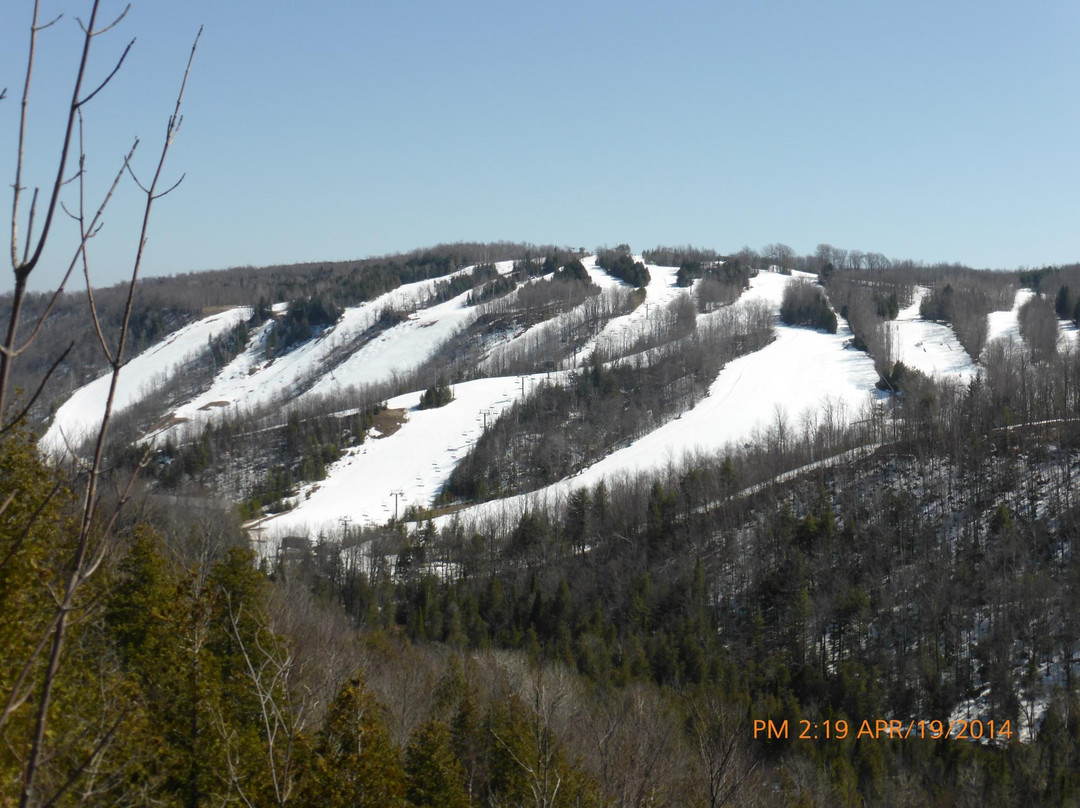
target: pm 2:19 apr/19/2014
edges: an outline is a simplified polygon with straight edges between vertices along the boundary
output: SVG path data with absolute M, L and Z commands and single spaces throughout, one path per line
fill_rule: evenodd
M 895 719 L 865 719 L 859 722 L 842 719 L 814 721 L 805 719 L 776 721 L 769 719 L 755 719 L 752 724 L 753 738 L 768 740 L 844 740 L 850 737 L 857 739 L 920 739 L 940 741 L 948 739 L 982 741 L 1009 741 L 1014 733 L 1010 720 L 1001 721 L 922 719 L 899 720 Z

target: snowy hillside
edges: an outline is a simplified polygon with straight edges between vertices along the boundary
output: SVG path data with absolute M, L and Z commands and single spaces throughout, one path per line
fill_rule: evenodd
M 401 412 L 402 424 L 390 435 L 374 434 L 331 467 L 327 479 L 301 487 L 293 510 L 260 522 L 254 530 L 260 538 L 276 539 L 288 535 L 315 535 L 335 532 L 345 520 L 358 527 L 384 523 L 394 515 L 395 501 L 402 515 L 408 506 L 428 507 L 438 494 L 449 471 L 481 434 L 487 419 L 494 419 L 521 394 L 522 379 L 513 377 L 484 379 L 454 385 L 454 400 L 440 409 L 418 410 L 420 392 L 410 393 L 390 399 L 386 405 L 391 412 Z M 526 390 L 537 380 L 525 379 Z
M 993 311 L 988 316 L 987 342 L 998 339 L 1012 339 L 1017 341 L 1021 339 L 1019 324 L 1019 309 L 1035 295 L 1031 289 L 1019 289 L 1016 294 L 1013 307 L 1007 311 Z
M 394 491 L 399 509 L 432 507 L 456 464 L 475 446 L 486 425 L 541 382 L 560 383 L 599 351 L 608 367 L 654 361 L 664 340 L 676 305 L 692 306 L 700 280 L 683 289 L 676 284 L 677 268 L 648 264 L 649 283 L 637 292 L 598 266 L 596 256 L 584 256 L 578 271 L 591 289 L 582 301 L 550 310 L 534 309 L 517 321 L 510 316 L 519 297 L 550 281 L 550 270 L 526 277 L 511 260 L 490 267 L 488 276 L 509 280 L 509 290 L 494 309 L 474 303 L 474 290 L 445 295 L 447 280 L 465 278 L 475 267 L 465 267 L 441 278 L 408 283 L 344 310 L 333 324 L 313 330 L 311 337 L 282 352 L 267 349 L 278 322 L 273 318 L 252 330 L 249 342 L 199 393 L 159 416 L 157 426 L 145 435 L 159 445 L 190 445 L 208 424 L 242 421 L 248 413 L 261 413 L 260 430 L 271 429 L 297 407 L 349 411 L 350 395 L 373 384 L 401 392 L 385 402 L 399 426 L 388 435 L 369 434 L 361 445 L 350 445 L 326 468 L 325 479 L 300 478 L 284 502 L 292 509 L 261 520 L 257 529 L 265 538 L 334 532 L 344 524 L 383 524 L 393 513 Z M 607 455 L 530 494 L 464 507 L 464 516 L 519 509 L 526 500 L 558 500 L 576 488 L 658 470 L 689 457 L 709 455 L 756 442 L 769 430 L 806 431 L 824 424 L 837 428 L 868 417 L 868 409 L 885 403 L 871 356 L 853 347 L 853 333 L 842 317 L 836 334 L 781 323 L 778 314 L 785 289 L 793 282 L 816 281 L 814 274 L 760 271 L 734 305 L 696 314 L 696 329 L 763 305 L 772 313 L 773 338 L 766 346 L 729 361 L 714 378 L 700 379 L 704 395 L 687 408 L 655 420 L 649 429 L 605 450 Z M 968 381 L 979 371 L 949 325 L 922 320 L 918 311 L 927 287 L 917 287 L 913 302 L 886 324 L 893 357 L 931 377 Z M 181 368 L 213 338 L 250 316 L 252 310 L 240 308 L 193 323 L 129 363 L 121 375 L 117 409 L 128 408 Z M 464 336 L 481 348 L 473 367 L 458 368 L 452 381 L 455 399 L 445 407 L 418 410 L 421 390 L 401 386 L 418 368 L 429 367 Z M 80 390 L 59 410 L 41 445 L 62 447 L 61 432 L 68 437 L 92 431 L 104 404 L 109 379 L 103 378 Z M 1011 310 L 991 313 L 987 336 L 1018 338 L 1017 314 L 1032 292 L 1019 290 Z M 499 373 L 499 369 L 539 350 L 561 351 L 556 362 L 532 362 L 546 372 Z M 253 468 L 236 476 L 241 481 L 260 475 L 257 459 L 248 459 Z M 275 306 L 275 318 L 285 317 L 287 303 Z
M 728 444 L 749 441 L 780 418 L 795 431 L 807 422 L 830 419 L 842 424 L 865 416 L 864 409 L 883 395 L 874 386 L 877 379 L 871 358 L 849 346 L 851 335 L 845 324 L 835 335 L 776 323 L 777 339 L 764 349 L 731 362 L 711 385 L 708 396 L 696 407 L 575 476 L 540 492 L 468 508 L 460 516 L 485 516 L 505 510 L 517 511 L 525 500 L 558 499 L 575 487 L 658 469 L 687 455 L 720 451 Z M 391 408 L 412 407 L 402 428 L 393 435 L 367 443 L 331 468 L 328 479 L 301 492 L 294 510 L 261 523 L 258 530 L 271 537 L 336 528 L 344 518 L 357 525 L 384 521 L 394 512 L 392 490 L 405 490 L 402 504 L 430 506 L 453 464 L 480 435 L 483 410 L 492 418 L 521 394 L 521 379 L 488 379 L 456 385 L 456 401 L 438 410 L 415 411 L 419 391 L 387 402 Z M 765 271 L 754 278 L 739 307 L 764 302 L 777 312 L 784 288 L 794 278 Z M 625 333 L 646 323 L 638 308 L 632 315 L 613 321 L 606 333 Z M 673 271 L 649 267 L 663 290 L 673 289 Z M 525 379 L 526 392 L 541 376 Z
M 433 293 L 437 281 L 429 280 L 402 286 L 361 305 L 347 309 L 336 323 L 318 336 L 282 356 L 265 359 L 265 338 L 270 322 L 255 334 L 248 348 L 218 374 L 209 390 L 173 411 L 168 430 L 157 437 L 204 422 L 221 409 L 249 409 L 278 401 L 287 402 L 300 397 L 331 393 L 350 386 L 384 381 L 424 361 L 431 351 L 474 314 L 464 307 L 465 294 L 443 304 L 425 308 Z M 387 310 L 416 310 L 406 321 L 374 335 L 381 313 Z M 504 272 L 509 270 L 511 262 L 504 262 L 497 267 Z M 470 266 L 454 274 L 465 274 Z
M 121 370 L 114 398 L 114 412 L 118 414 L 143 399 L 184 369 L 185 365 L 206 350 L 209 341 L 233 328 L 252 314 L 250 309 L 236 308 L 197 321 L 171 334 L 160 343 L 127 362 Z M 77 445 L 94 433 L 100 424 L 108 398 L 112 375 L 108 374 L 79 389 L 58 409 L 48 430 L 40 442 L 45 451 L 63 451 L 66 444 Z

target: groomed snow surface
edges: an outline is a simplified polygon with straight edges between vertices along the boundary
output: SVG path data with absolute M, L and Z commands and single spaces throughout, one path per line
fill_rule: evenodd
M 919 308 L 922 298 L 929 290 L 920 286 L 916 291 L 913 303 L 900 311 L 896 320 L 889 324 L 894 357 L 905 365 L 932 377 L 953 378 L 965 383 L 971 380 L 978 371 L 977 366 L 963 348 L 951 326 L 920 319 Z
M 488 419 L 493 420 L 522 394 L 523 377 L 506 377 L 476 380 L 454 386 L 454 400 L 439 409 L 418 410 L 421 392 L 410 393 L 388 400 L 388 410 L 406 409 L 405 421 L 396 432 L 385 436 L 373 435 L 329 468 L 326 480 L 301 487 L 295 509 L 263 521 L 254 529 L 258 537 L 273 541 L 289 535 L 339 535 L 343 525 L 366 526 L 383 523 L 394 516 L 396 490 L 399 515 L 410 505 L 429 506 L 439 493 L 452 468 L 478 440 Z M 544 375 L 524 378 L 524 389 L 528 392 Z
M 1011 310 L 990 312 L 988 316 L 987 342 L 999 339 L 1010 339 L 1019 342 L 1021 338 L 1019 327 L 1019 309 L 1035 295 L 1031 289 L 1022 288 L 1017 290 L 1014 300 L 1014 304 Z
M 837 422 L 847 423 L 862 417 L 867 407 L 883 395 L 875 386 L 878 377 L 870 357 L 850 346 L 852 335 L 846 321 L 840 319 L 837 335 L 809 329 L 790 327 L 776 321 L 776 339 L 764 348 L 735 360 L 723 368 L 702 401 L 685 413 L 572 477 L 536 492 L 473 506 L 458 513 L 457 518 L 502 519 L 519 513 L 530 503 L 557 503 L 574 489 L 593 486 L 603 479 L 612 480 L 662 468 L 695 455 L 720 452 L 731 445 L 750 441 L 782 418 L 789 429 L 798 430 L 806 417 L 819 422 L 827 410 Z M 784 288 L 793 278 L 764 271 L 752 280 L 751 287 L 737 305 L 746 305 L 753 301 L 765 301 L 778 312 Z

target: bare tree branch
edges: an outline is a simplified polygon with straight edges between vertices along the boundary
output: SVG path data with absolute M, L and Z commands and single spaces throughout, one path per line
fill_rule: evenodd
M 170 193 L 177 188 L 183 181 L 186 177 L 186 171 L 172 186 L 165 190 L 155 195 L 154 198 L 155 200 L 163 197 Z
M 0 426 L 0 437 L 22 422 L 40 396 L 52 375 L 76 344 L 72 341 L 50 366 L 44 375 L 34 393 L 23 408 L 5 425 Z
M 112 70 L 100 84 L 88 95 L 83 99 L 77 102 L 76 107 L 80 108 L 91 101 L 100 91 L 104 89 L 120 69 L 123 63 L 135 42 L 134 37 L 125 48 L 121 56 Z M 94 36 L 97 34 L 92 34 L 89 36 Z
M 80 171 L 79 194 L 79 207 L 80 239 L 76 259 L 81 259 L 91 317 L 99 343 L 109 364 L 114 364 L 113 354 L 110 349 L 104 335 L 94 298 L 86 248 L 88 240 L 96 234 L 100 228 L 99 222 L 121 179 L 125 169 L 130 170 L 130 165 L 139 141 L 137 137 L 117 173 L 109 190 L 90 223 L 88 227 L 84 224 L 85 209 L 84 195 L 85 191 L 84 174 Z M 85 160 L 82 115 L 79 111 L 80 165 Z
M 12 359 L 27 350 L 36 338 L 65 288 L 76 265 L 83 256 L 83 249 L 87 240 L 100 231 L 102 218 L 126 168 L 130 164 L 140 140 L 136 139 L 125 158 L 110 187 L 89 224 L 82 232 L 82 237 L 63 277 L 45 309 L 39 317 L 32 332 L 28 335 L 21 346 L 17 348 L 0 347 L 0 358 Z M 92 306 L 91 310 L 99 339 L 110 363 L 112 358 L 105 341 L 101 327 L 96 315 L 96 310 Z M 81 216 L 72 216 L 77 220 L 81 220 Z M 65 208 L 65 212 L 69 215 L 73 214 Z M 81 172 L 77 176 L 83 176 Z
M 49 202 L 42 230 L 28 259 L 20 261 L 18 230 L 20 200 L 23 189 L 22 174 L 25 163 L 25 150 L 27 135 L 27 115 L 38 32 L 54 24 L 55 20 L 41 27 L 38 23 L 40 0 L 35 0 L 32 20 L 25 78 L 21 104 L 11 222 L 11 262 L 15 278 L 7 335 L 4 344 L 6 351 L 0 354 L 0 413 L 3 412 L 7 386 L 23 302 L 25 298 L 27 280 L 39 260 L 48 238 L 63 182 L 83 80 L 85 76 L 92 36 L 85 36 L 75 80 L 57 168 L 57 174 L 49 194 Z M 91 28 L 97 15 L 100 0 L 94 0 L 91 12 Z
M 51 647 L 38 701 L 30 753 L 24 771 L 20 808 L 26 808 L 33 798 L 35 781 L 42 761 L 52 694 L 60 664 L 67 627 L 81 587 L 97 569 L 107 554 L 112 529 L 120 511 L 134 485 L 139 469 L 131 474 L 123 500 L 116 505 L 103 531 L 96 533 L 94 527 L 98 503 L 97 491 L 103 469 L 105 443 L 111 421 L 131 318 L 135 291 L 141 267 L 155 194 L 174 135 L 184 92 L 201 32 L 200 28 L 189 57 L 152 182 L 147 190 L 137 251 L 132 268 L 117 346 L 111 359 L 112 373 L 104 410 L 84 491 L 80 527 L 68 578 L 51 635 Z M 95 0 L 80 69 L 80 86 L 98 5 Z M 80 106 L 75 93 L 63 157 L 65 163 L 71 138 L 71 126 Z M 79 247 L 85 268 L 86 229 Z M 44 234 L 31 261 L 36 261 L 44 242 Z M 55 197 L 50 206 L 50 219 L 55 207 Z M 99 537 L 96 547 L 92 546 L 95 532 Z M 47 235 L 49 220 L 42 232 Z
M 105 33 L 120 23 L 126 17 L 131 7 L 130 2 L 121 13 L 114 21 L 103 28 L 93 31 L 86 27 L 80 18 L 76 18 L 81 29 L 87 34 L 91 36 L 97 36 Z
M 44 30 L 52 26 L 58 22 L 64 17 L 63 13 L 60 13 L 54 18 L 48 22 L 40 25 L 36 26 L 35 30 L 38 31 Z
M 12 255 L 17 277 L 25 280 L 33 270 L 39 260 L 48 237 L 63 181 L 70 149 L 83 82 L 85 78 L 92 39 L 92 34 L 87 34 L 84 39 L 80 61 L 72 94 L 58 165 L 56 178 L 52 187 L 45 222 L 29 261 L 19 264 L 18 259 L 16 234 L 17 230 L 18 199 L 25 141 L 25 115 L 29 97 L 30 82 L 33 64 L 33 54 L 37 28 L 31 35 L 31 54 L 29 58 L 20 127 L 18 165 L 16 175 L 16 200 L 13 206 L 12 235 L 13 250 Z M 94 0 L 90 18 L 91 31 L 96 18 L 101 0 Z M 40 0 L 36 0 L 34 14 L 35 26 Z
M 89 767 L 100 757 L 114 737 L 116 733 L 131 710 L 130 706 L 124 708 L 106 731 L 98 740 L 79 766 L 73 769 L 68 778 L 50 798 L 41 804 L 41 808 L 50 808 L 84 775 Z
M 35 187 L 32 198 L 27 227 L 26 239 L 27 239 L 24 251 L 23 263 L 28 259 L 29 246 L 31 242 L 33 229 L 34 219 L 37 207 L 37 203 L 39 195 L 39 188 Z
M 131 178 L 139 188 L 139 189 L 148 194 L 149 190 L 144 186 L 138 178 L 134 171 L 128 163 L 127 168 L 128 173 Z

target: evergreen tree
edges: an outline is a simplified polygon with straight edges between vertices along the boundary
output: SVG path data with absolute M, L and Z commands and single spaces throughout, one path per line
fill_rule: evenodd
M 301 803 L 332 808 L 377 808 L 403 804 L 406 793 L 406 781 L 398 750 L 393 744 L 382 713 L 382 708 L 359 675 L 344 685 L 330 706 L 316 748 L 316 755 L 302 790 Z
M 465 772 L 452 747 L 452 736 L 449 728 L 444 722 L 433 719 L 418 727 L 411 738 L 405 754 L 405 771 L 407 779 L 407 798 L 410 804 L 419 808 L 467 808 L 469 802 L 463 785 Z

